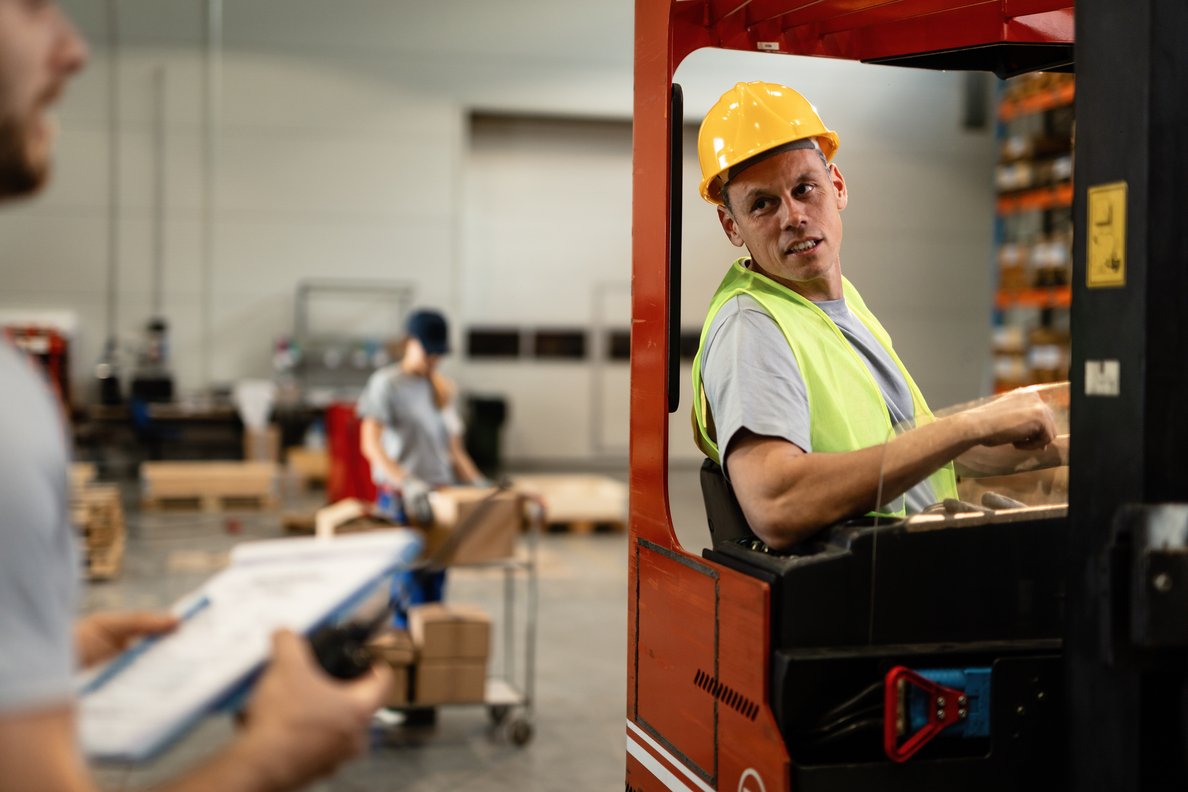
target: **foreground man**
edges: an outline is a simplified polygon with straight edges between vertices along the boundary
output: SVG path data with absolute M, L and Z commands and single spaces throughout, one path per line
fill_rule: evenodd
M 100 614 L 83 620 L 72 630 L 77 570 L 67 500 L 67 448 L 60 413 L 47 386 L 9 344 L 0 343 L 0 788 L 7 792 L 81 792 L 95 789 L 77 748 L 72 678 L 77 663 L 91 665 L 113 656 L 137 637 L 174 627 L 172 617 L 152 614 Z M 388 690 L 390 671 L 376 671 L 349 685 L 335 681 L 321 671 L 304 641 L 290 632 L 274 635 L 272 663 L 257 685 L 240 735 L 226 751 L 166 789 L 256 792 L 293 789 L 330 772 L 364 746 L 364 729 Z M 87 57 L 84 43 L 58 9 L 48 0 L 0 0 L 0 198 L 34 193 L 46 181 L 54 128 L 47 112 Z
M 751 254 L 734 262 L 712 300 L 693 369 L 695 438 L 702 451 L 724 468 L 752 530 L 771 548 L 787 548 L 840 519 L 875 510 L 899 515 L 914 513 L 941 499 L 956 496 L 954 459 L 962 475 L 995 475 L 1067 463 L 1067 437 L 1056 438 L 1053 414 L 1034 393 L 1020 391 L 975 410 L 934 421 L 921 393 L 892 348 L 891 339 L 841 271 L 842 212 L 849 199 L 844 177 L 832 161 L 840 142 L 804 98 L 787 87 L 764 83 L 739 84 L 721 98 L 703 122 L 698 141 L 702 197 L 715 205 L 727 239 Z M 919 427 L 883 447 L 894 427 L 906 420 Z

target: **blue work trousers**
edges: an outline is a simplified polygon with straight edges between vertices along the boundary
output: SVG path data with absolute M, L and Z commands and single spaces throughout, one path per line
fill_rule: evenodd
M 430 572 L 413 570 L 397 573 L 393 579 L 390 592 L 391 602 L 394 608 L 393 626 L 403 630 L 408 628 L 407 616 L 409 608 L 415 605 L 443 601 L 445 589 L 445 571 Z M 376 505 L 379 512 L 401 524 L 408 524 L 400 494 L 388 486 L 382 485 L 377 488 Z

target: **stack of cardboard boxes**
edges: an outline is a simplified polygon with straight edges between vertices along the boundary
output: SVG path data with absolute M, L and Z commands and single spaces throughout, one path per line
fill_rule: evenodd
M 490 642 L 490 617 L 478 607 L 432 603 L 409 609 L 409 632 L 393 630 L 378 637 L 371 645 L 373 652 L 393 668 L 395 679 L 387 706 L 396 708 L 456 703 L 478 703 L 484 701 L 487 660 Z
M 415 648 L 407 631 L 393 629 L 380 634 L 369 646 L 375 660 L 382 660 L 390 666 L 393 672 L 393 683 L 385 707 L 402 708 L 409 705 L 410 693 L 410 670 L 415 662 Z

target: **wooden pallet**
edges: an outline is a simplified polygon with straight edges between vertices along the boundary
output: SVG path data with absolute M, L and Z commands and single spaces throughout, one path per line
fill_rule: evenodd
M 271 462 L 146 462 L 141 465 L 142 493 L 142 509 L 151 510 L 188 509 L 214 512 L 246 509 L 263 510 L 276 509 L 279 503 L 277 492 L 278 466 Z
M 179 511 L 191 512 L 196 511 L 214 513 L 236 511 L 262 511 L 275 510 L 279 505 L 279 501 L 275 496 L 253 495 L 206 495 L 204 496 L 184 496 L 146 497 L 141 499 L 141 510 L 156 512 Z
M 547 526 L 548 533 L 563 533 L 586 534 L 601 532 L 622 532 L 626 530 L 626 523 L 622 521 L 612 521 L 602 522 L 580 521 L 564 522 L 550 521 Z
M 72 489 L 78 489 L 92 483 L 96 479 L 97 473 L 96 464 L 88 462 L 73 462 L 70 467 L 69 472 L 69 476 Z
M 306 490 L 312 485 L 325 486 L 328 475 L 329 465 L 328 453 L 325 449 L 317 450 L 296 446 L 286 449 L 286 464 L 289 471 L 297 480 L 302 490 Z
M 87 575 L 90 580 L 107 580 L 115 578 L 121 570 L 125 546 L 125 539 L 122 534 L 113 545 L 102 548 L 94 548 L 89 551 L 86 558 L 86 567 Z
M 512 478 L 517 490 L 541 498 L 546 506 L 545 523 L 550 531 L 563 531 L 571 533 L 586 534 L 600 530 L 619 531 L 625 530 L 627 511 L 628 489 L 626 484 L 605 476 L 588 474 L 574 475 L 519 475 Z

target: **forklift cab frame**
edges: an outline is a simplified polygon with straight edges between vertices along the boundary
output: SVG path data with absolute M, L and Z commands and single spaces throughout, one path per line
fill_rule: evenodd
M 1079 1 L 1022 0 L 636 0 L 635 55 L 627 739 L 626 790 L 995 789 L 1150 789 L 1186 781 L 1182 700 L 1188 712 L 1188 509 L 1165 505 L 1188 497 L 1188 412 L 1175 408 L 1188 381 L 1188 328 L 1175 321 L 1188 289 L 1188 153 L 1188 102 L 1181 87 L 1188 83 L 1188 5 L 1178 0 Z M 1072 69 L 1074 41 L 1078 43 L 1072 392 L 1072 452 L 1069 514 L 987 531 L 913 533 L 894 526 L 836 525 L 812 558 L 761 558 L 717 547 L 699 557 L 682 549 L 671 524 L 667 495 L 668 417 L 679 397 L 681 95 L 671 78 L 686 55 L 706 47 L 839 58 L 920 68 L 991 71 L 1002 78 L 1031 71 Z M 807 752 L 797 742 L 799 709 L 844 712 L 847 697 L 888 676 L 891 667 L 994 668 L 994 686 L 986 692 L 991 735 L 964 751 L 940 750 L 896 761 L 880 755 Z M 1125 276 L 1115 288 L 1097 288 L 1085 278 L 1087 187 L 1120 180 L 1129 183 Z M 884 634 L 852 634 L 851 616 L 873 614 L 876 601 L 889 613 L 902 603 L 925 603 L 930 615 L 889 621 Z M 854 575 L 870 565 L 869 543 L 877 534 L 904 562 L 877 586 Z M 1011 572 L 998 575 L 984 558 L 954 573 L 950 562 L 964 553 L 998 553 Z M 861 594 L 832 604 L 813 594 L 821 586 L 844 592 L 848 579 Z M 944 587 L 918 585 L 930 563 L 949 566 Z M 1185 584 L 1165 590 L 1144 586 L 1160 573 Z M 994 610 L 1009 599 L 1011 615 Z

